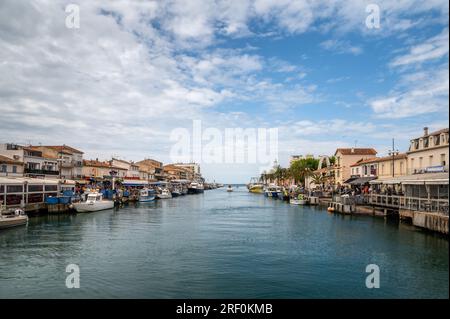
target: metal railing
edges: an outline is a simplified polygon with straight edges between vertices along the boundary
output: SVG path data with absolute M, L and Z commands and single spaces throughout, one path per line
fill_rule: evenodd
M 449 200 L 445 199 L 410 197 L 405 196 L 393 195 L 369 194 L 368 197 L 368 203 L 373 205 L 392 208 L 405 209 L 417 211 L 434 212 L 438 212 L 447 215 L 449 214 L 448 210 Z

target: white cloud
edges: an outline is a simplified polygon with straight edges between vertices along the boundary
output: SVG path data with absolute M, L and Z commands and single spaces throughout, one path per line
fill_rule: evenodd
M 426 114 L 430 114 L 434 112 L 441 112 L 448 115 L 449 82 L 448 71 L 448 65 L 441 65 L 436 70 L 422 71 L 411 74 L 407 74 L 403 77 L 403 81 L 399 87 L 388 95 L 383 97 L 379 97 L 368 102 L 374 112 L 376 117 L 381 118 L 402 118 Z
M 330 39 L 323 42 L 319 45 L 324 49 L 338 54 L 349 53 L 347 54 L 357 55 L 361 54 L 363 51 L 362 47 L 351 45 L 351 44 L 347 42 L 334 39 Z
M 449 31 L 446 27 L 440 34 L 433 37 L 420 44 L 412 46 L 407 54 L 397 57 L 389 64 L 395 67 L 400 66 L 411 65 L 415 65 L 429 61 L 431 61 L 447 56 L 449 52 Z

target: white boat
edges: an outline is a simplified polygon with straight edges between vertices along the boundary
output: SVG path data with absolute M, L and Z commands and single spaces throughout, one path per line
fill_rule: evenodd
M 299 194 L 297 198 L 291 198 L 290 200 L 290 204 L 297 205 L 305 205 L 307 204 L 307 200 L 304 198 L 302 194 Z
M 282 189 L 278 186 L 274 185 L 269 185 L 264 191 L 265 196 L 267 197 L 276 198 L 274 199 L 278 198 L 278 194 L 281 190 Z
M 203 183 L 199 182 L 193 182 L 189 185 L 188 190 L 188 194 L 194 194 L 203 193 L 204 191 L 204 187 Z
M 156 194 L 154 190 L 146 188 L 139 190 L 139 202 L 150 202 L 155 200 L 156 196 Z
M 24 212 L 22 209 L 17 209 L 11 212 L 1 212 L 0 210 L 0 229 L 3 229 L 17 226 L 26 225 L 28 221 L 28 217 Z
M 233 192 L 233 189 L 231 185 L 228 185 L 227 190 L 225 191 L 229 192 Z
M 171 192 L 167 189 L 162 189 L 160 193 L 157 194 L 157 197 L 160 199 L 167 199 L 172 198 Z
M 112 209 L 114 206 L 114 202 L 110 200 L 104 200 L 102 194 L 98 192 L 92 192 L 87 194 L 86 200 L 77 203 L 73 203 L 73 206 L 76 211 L 80 213 L 85 212 L 91 212 L 104 210 L 108 209 Z

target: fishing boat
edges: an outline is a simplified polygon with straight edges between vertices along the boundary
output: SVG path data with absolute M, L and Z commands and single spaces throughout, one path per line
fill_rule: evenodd
M 202 182 L 192 182 L 188 187 L 188 194 L 194 194 L 203 193 L 204 191 L 204 187 Z
M 290 204 L 297 205 L 306 205 L 307 203 L 307 201 L 302 194 L 300 194 L 295 198 L 291 198 L 290 200 Z
M 76 211 L 80 213 L 85 212 L 91 212 L 104 210 L 108 209 L 112 209 L 114 206 L 114 202 L 110 200 L 106 200 L 103 198 L 103 194 L 95 191 L 93 192 L 87 193 L 86 200 L 76 203 L 72 203 L 73 207 Z
M 26 225 L 28 221 L 28 217 L 22 209 L 17 209 L 6 212 L 4 210 L 3 213 L 0 209 L 0 229 L 2 229 L 14 227 L 24 225 Z
M 228 192 L 233 192 L 233 189 L 231 185 L 228 185 L 227 189 L 225 190 Z
M 172 198 L 172 195 L 170 191 L 166 188 L 162 189 L 161 189 L 159 193 L 155 196 L 157 196 L 157 198 L 162 199 L 167 199 Z
M 264 193 L 264 186 L 263 184 L 259 182 L 258 178 L 252 178 L 249 184 L 247 184 L 247 188 L 249 192 L 254 193 L 260 193 L 260 194 Z
M 152 189 L 146 188 L 144 188 L 139 191 L 139 202 L 151 202 L 155 200 L 156 198 L 156 192 Z

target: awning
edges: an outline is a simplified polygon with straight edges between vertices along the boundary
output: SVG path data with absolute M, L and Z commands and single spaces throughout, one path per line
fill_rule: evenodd
M 147 186 L 149 184 L 148 181 L 140 180 L 124 180 L 122 183 L 123 186 Z
M 353 181 L 357 179 L 359 179 L 359 177 L 357 176 L 353 176 L 351 177 L 342 183 L 345 184 L 349 184 Z
M 371 181 L 370 184 L 387 184 L 392 185 L 392 184 L 415 185 L 419 184 L 436 185 L 449 185 L 449 175 L 448 171 L 443 173 L 428 173 L 408 175 L 382 180 L 379 179 Z
M 377 178 L 375 177 L 361 177 L 349 182 L 348 184 L 353 185 L 363 185 L 370 182 L 371 181 Z

